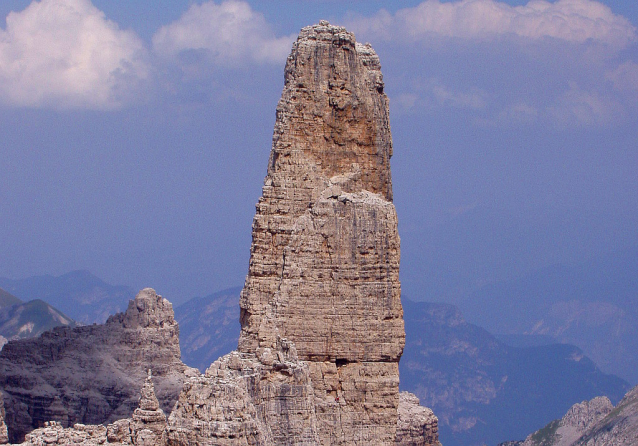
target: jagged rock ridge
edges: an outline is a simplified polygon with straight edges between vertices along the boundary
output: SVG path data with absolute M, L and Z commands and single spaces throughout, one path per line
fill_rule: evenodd
M 638 387 L 634 387 L 625 396 L 615 408 L 606 397 L 599 397 L 573 405 L 562 419 L 554 421 L 538 431 L 528 436 L 521 446 L 635 446 L 638 442 Z
M 127 311 L 110 317 L 105 324 L 70 328 L 60 327 L 45 333 L 39 338 L 9 342 L 0 353 L 0 386 L 3 390 L 9 436 L 12 442 L 21 442 L 26 433 L 48 421 L 57 421 L 62 426 L 70 426 L 76 423 L 93 424 L 109 422 L 130 416 L 137 405 L 137 398 L 148 369 L 152 369 L 157 379 L 159 396 L 163 409 L 170 412 L 181 389 L 186 367 L 180 360 L 178 325 L 175 321 L 171 304 L 151 289 L 144 289 L 129 304 Z

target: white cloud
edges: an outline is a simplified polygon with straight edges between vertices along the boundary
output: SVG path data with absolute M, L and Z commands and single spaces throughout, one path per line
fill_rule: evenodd
M 165 57 L 174 57 L 183 52 L 192 51 L 202 51 L 213 63 L 237 66 L 247 63 L 275 63 L 280 64 L 286 59 L 295 36 L 277 37 L 262 15 L 252 10 L 249 4 L 243 1 L 230 0 L 219 4 L 209 1 L 200 5 L 194 4 L 175 22 L 159 29 L 153 38 L 153 46 L 156 53 Z
M 131 93 L 131 86 L 149 75 L 145 60 L 146 51 L 143 43 L 133 32 L 121 30 L 88 0 L 43 0 L 33 2 L 23 11 L 10 13 L 6 19 L 6 30 L 0 30 L 0 100 L 6 104 L 31 107 L 109 109 L 118 107 L 127 101 L 126 95 Z
M 385 39 L 404 38 L 419 40 L 432 35 L 468 39 L 487 39 L 502 35 L 511 35 L 529 39 L 553 38 L 576 43 L 591 41 L 618 46 L 623 46 L 636 39 L 636 30 L 629 20 L 613 13 L 609 7 L 593 0 L 559 0 L 553 3 L 543 0 L 532 0 L 523 6 L 513 6 L 493 0 L 465 0 L 443 3 L 439 0 L 426 0 L 416 7 L 399 10 L 394 16 L 383 10 L 372 17 L 356 19 L 353 24 L 355 30 L 366 35 L 374 35 Z

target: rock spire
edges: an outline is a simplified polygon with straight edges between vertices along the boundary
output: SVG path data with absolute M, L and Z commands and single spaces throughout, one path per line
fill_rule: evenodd
M 241 332 L 238 349 L 218 359 L 203 374 L 186 368 L 183 388 L 166 422 L 156 398 L 150 373 L 143 387 L 139 405 L 131 417 L 103 427 L 77 425 L 67 430 L 54 423 L 27 437 L 34 445 L 48 434 L 87 439 L 77 444 L 192 445 L 246 446 L 323 445 L 439 446 L 437 421 L 432 412 L 419 406 L 415 395 L 399 395 L 399 362 L 405 342 L 399 278 L 400 248 L 389 163 L 392 152 L 387 99 L 377 56 L 369 45 L 360 45 L 346 29 L 323 22 L 302 30 L 286 63 L 284 92 L 278 106 L 272 149 L 263 190 L 254 218 L 250 265 L 240 303 Z M 127 329 L 162 325 L 157 298 L 143 295 L 117 320 Z
M 399 269 L 400 248 L 396 213 L 392 200 L 390 161 L 392 150 L 388 105 L 378 57 L 370 45 L 357 43 L 353 34 L 340 27 L 322 23 L 302 30 L 287 60 L 284 89 L 277 108 L 273 142 L 266 179 L 253 223 L 253 238 L 249 271 L 241 297 L 241 333 L 238 351 L 260 355 L 264 349 L 274 349 L 279 338 L 287 339 L 295 345 L 300 360 L 307 361 L 317 403 L 317 426 L 323 444 L 360 444 L 373 439 L 376 444 L 394 443 L 399 399 L 398 363 L 404 346 L 404 329 L 400 296 Z

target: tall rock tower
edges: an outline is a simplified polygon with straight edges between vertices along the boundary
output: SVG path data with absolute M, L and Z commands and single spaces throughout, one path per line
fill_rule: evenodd
M 189 378 L 168 421 L 167 433 L 170 446 L 203 445 L 438 445 L 437 419 L 411 395 L 399 395 L 399 362 L 405 342 L 399 278 L 400 248 L 389 163 L 392 152 L 388 107 L 378 57 L 369 45 L 357 44 L 353 35 L 342 28 L 323 23 L 302 30 L 286 63 L 284 92 L 278 106 L 272 149 L 266 179 L 253 224 L 253 237 L 249 270 L 241 297 L 241 332 L 238 350 L 216 360 L 204 374 Z
M 378 57 L 370 45 L 357 43 L 353 34 L 340 27 L 322 23 L 302 30 L 286 63 L 285 86 L 277 110 L 272 149 L 263 191 L 253 223 L 253 238 L 249 271 L 241 297 L 241 333 L 238 351 L 259 354 L 264 349 L 275 349 L 279 338 L 291 341 L 296 348 L 299 359 L 308 363 L 317 406 L 317 430 L 323 444 L 393 444 L 395 435 L 399 397 L 398 363 L 403 350 L 405 338 L 400 294 L 399 271 L 400 248 L 396 213 L 392 200 L 390 161 L 392 150 L 388 106 Z
M 78 425 L 66 429 L 54 421 L 26 436 L 30 444 L 40 444 L 54 437 L 89 445 L 116 444 L 188 446 L 197 445 L 236 446 L 308 446 L 323 445 L 438 446 L 438 421 L 431 410 L 419 406 L 418 398 L 405 392 L 399 395 L 399 362 L 405 341 L 399 279 L 400 248 L 389 163 L 392 152 L 388 107 L 378 57 L 369 45 L 357 44 L 353 34 L 324 22 L 302 30 L 287 61 L 283 94 L 279 104 L 268 171 L 254 221 L 249 271 L 241 297 L 241 333 L 238 349 L 218 359 L 203 373 L 177 365 L 185 378 L 182 390 L 167 420 L 157 401 L 149 374 L 138 408 L 129 419 L 119 420 L 107 427 Z M 125 329 L 136 330 L 158 323 L 174 330 L 172 315 L 156 309 L 162 299 L 149 289 L 143 290 L 125 313 L 108 320 L 106 327 L 121 323 Z M 3 439 L 1 401 L 0 397 L 0 443 Z

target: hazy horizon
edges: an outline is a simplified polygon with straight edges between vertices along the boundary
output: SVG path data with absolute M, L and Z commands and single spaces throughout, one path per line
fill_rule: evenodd
M 139 289 L 149 286 L 176 303 L 242 284 L 248 267 L 252 217 L 266 170 L 276 106 L 282 88 L 285 59 L 299 29 L 323 19 L 348 27 L 360 42 L 370 42 L 380 56 L 388 95 L 394 144 L 392 174 L 402 247 L 401 281 L 404 294 L 413 299 L 456 303 L 470 290 L 490 282 L 513 279 L 557 263 L 571 264 L 638 246 L 638 44 L 638 4 L 618 0 L 509 1 L 281 2 L 102 1 L 77 0 L 8 0 L 0 6 L 0 80 L 0 127 L 3 156 L 0 160 L 1 277 L 22 278 L 86 269 L 109 283 Z

